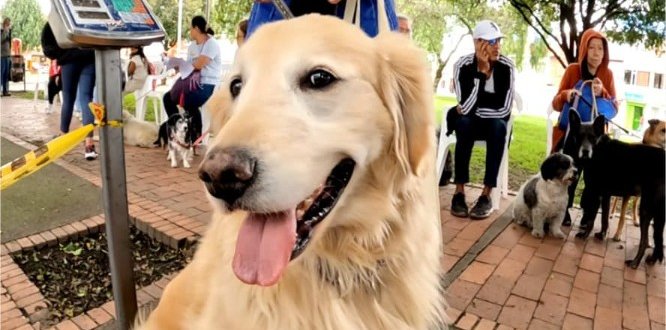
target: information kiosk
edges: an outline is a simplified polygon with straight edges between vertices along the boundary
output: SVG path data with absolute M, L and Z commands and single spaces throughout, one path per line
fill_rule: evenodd
M 154 15 L 145 0 L 51 0 L 52 6 L 49 21 L 57 41 L 61 48 L 71 48 L 78 47 L 95 49 L 97 100 L 105 106 L 106 121 L 122 120 L 120 48 L 145 45 L 164 39 L 165 34 L 160 22 Z M 129 329 L 137 312 L 136 297 L 133 276 L 133 265 L 129 239 L 129 223 L 122 128 L 103 124 L 100 128 L 101 171 L 103 183 L 102 187 L 113 290 L 118 325 L 119 329 Z

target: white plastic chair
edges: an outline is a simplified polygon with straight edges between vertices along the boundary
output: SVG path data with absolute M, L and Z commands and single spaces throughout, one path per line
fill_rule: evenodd
M 204 103 L 201 108 L 202 122 L 202 132 L 206 133 L 210 127 L 210 115 L 206 108 L 207 103 Z M 227 75 L 231 68 L 232 63 L 223 63 L 221 69 L 221 74 L 222 82 L 225 80 Z M 201 144 L 206 146 L 211 138 L 212 138 L 210 132 L 202 139 Z M 219 89 L 221 85 L 219 82 L 215 87 L 215 92 Z
M 553 140 L 553 130 L 554 126 L 558 121 L 559 113 L 554 110 L 551 104 L 548 104 L 548 108 L 546 112 L 546 129 L 547 133 L 546 146 L 546 155 L 549 155 L 551 152 Z
M 498 210 L 500 207 L 500 202 L 502 197 L 507 198 L 509 189 L 508 185 L 509 153 L 509 147 L 512 129 L 515 114 L 513 111 L 507 124 L 507 130 L 506 141 L 497 179 L 498 187 L 494 188 L 491 193 L 491 200 L 494 210 Z M 437 167 L 437 178 L 440 178 L 443 172 L 445 160 L 449 152 L 449 147 L 455 144 L 457 140 L 455 134 L 451 134 L 450 136 L 446 136 L 447 127 L 446 120 L 446 113 L 444 113 L 442 117 L 436 162 Z M 477 146 L 486 147 L 486 141 L 476 141 L 474 145 Z
M 163 116 L 162 112 L 163 112 L 161 105 L 162 93 L 156 89 L 163 76 L 157 75 L 148 75 L 142 87 L 134 92 L 136 102 L 135 105 L 135 117 L 141 120 L 145 120 L 146 109 L 148 100 L 151 96 L 158 99 L 153 103 L 154 119 L 156 124 L 159 125 Z

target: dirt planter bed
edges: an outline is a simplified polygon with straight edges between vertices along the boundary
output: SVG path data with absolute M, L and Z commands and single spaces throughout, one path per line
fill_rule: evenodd
M 32 318 L 32 322 L 40 322 L 43 326 L 53 325 L 64 319 L 69 319 L 101 305 L 113 299 L 106 236 L 102 231 L 55 245 L 26 250 L 11 254 L 12 258 L 44 296 L 47 308 L 39 312 L 37 316 Z M 159 242 L 131 226 L 130 231 L 130 239 L 134 265 L 134 278 L 137 289 L 148 285 L 160 279 L 164 276 L 178 271 L 188 263 L 194 250 L 193 246 L 174 249 Z

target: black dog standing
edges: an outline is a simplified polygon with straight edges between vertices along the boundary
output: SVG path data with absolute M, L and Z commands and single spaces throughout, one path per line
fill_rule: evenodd
M 574 111 L 570 115 L 572 122 L 568 134 L 577 136 L 578 154 L 582 159 L 590 159 L 584 163 L 584 178 L 585 186 L 581 200 L 583 211 L 581 231 L 575 235 L 579 238 L 586 238 L 592 232 L 599 205 L 602 209 L 602 229 L 594 235 L 598 239 L 604 239 L 608 230 L 610 196 L 624 196 L 640 193 L 642 199 L 639 212 L 641 233 L 639 247 L 636 257 L 626 261 L 634 269 L 640 264 L 648 244 L 648 230 L 654 218 L 653 235 L 655 246 L 653 253 L 646 258 L 646 263 L 653 264 L 664 259 L 663 248 L 663 233 L 666 220 L 666 201 L 665 192 L 666 168 L 666 154 L 663 149 L 643 144 L 631 144 L 612 139 L 604 133 L 605 119 L 602 115 L 597 117 L 593 124 L 575 124 L 581 120 Z

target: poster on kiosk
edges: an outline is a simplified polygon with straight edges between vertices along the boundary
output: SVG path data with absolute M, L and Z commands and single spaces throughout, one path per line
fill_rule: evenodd
M 161 24 L 152 12 L 145 0 L 52 0 L 52 8 L 48 19 L 60 48 L 90 48 L 95 50 L 96 98 L 106 112 L 98 129 L 99 136 L 103 201 L 112 285 L 116 313 L 117 329 L 129 329 L 137 312 L 136 297 L 132 270 L 133 266 L 132 254 L 129 247 L 129 221 L 122 125 L 104 125 L 104 120 L 122 122 L 122 109 L 120 54 L 120 48 L 141 46 L 162 40 L 165 34 Z

